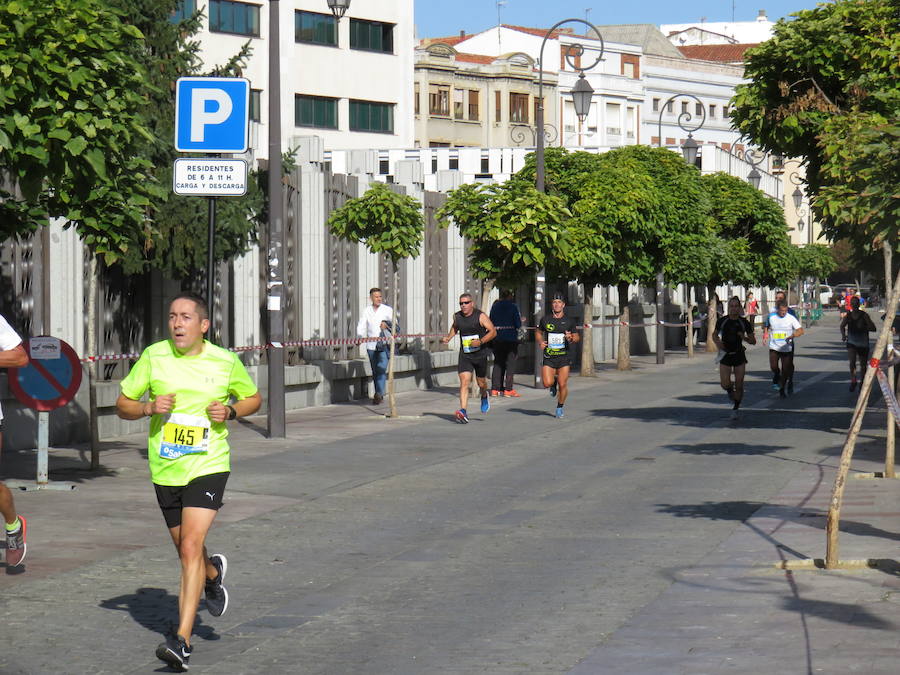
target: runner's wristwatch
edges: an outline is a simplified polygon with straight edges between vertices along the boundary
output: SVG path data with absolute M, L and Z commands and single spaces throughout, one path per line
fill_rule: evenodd
M 232 420 L 236 419 L 237 415 L 236 411 L 234 407 L 230 405 L 225 406 L 228 410 L 227 420 Z

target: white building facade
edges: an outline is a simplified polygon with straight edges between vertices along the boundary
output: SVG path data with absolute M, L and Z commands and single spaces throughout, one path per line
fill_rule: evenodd
M 325 0 L 281 0 L 277 5 L 280 10 L 280 34 L 281 106 L 283 149 L 288 149 L 294 136 L 314 134 L 321 137 L 326 147 L 334 149 L 413 147 L 412 107 L 414 42 L 413 0 L 353 1 L 343 19 L 335 20 Z M 182 13 L 189 15 L 199 6 L 204 12 L 201 31 L 197 34 L 204 71 L 224 64 L 248 42 L 253 52 L 242 74 L 251 81 L 251 143 L 254 158 L 268 157 L 269 10 L 272 4 L 237 0 L 183 0 Z

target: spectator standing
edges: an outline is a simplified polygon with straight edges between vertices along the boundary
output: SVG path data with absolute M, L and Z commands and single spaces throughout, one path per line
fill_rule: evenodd
M 744 306 L 744 314 L 751 323 L 755 320 L 749 317 L 755 317 L 759 312 L 759 304 L 752 292 L 748 292 Z
M 521 316 L 518 308 L 513 299 L 513 293 L 509 290 L 501 290 L 499 299 L 493 303 L 489 316 L 491 321 L 497 329 L 497 336 L 491 343 L 494 354 L 491 395 L 497 396 L 520 397 L 514 388 L 514 379 L 518 348 L 518 330 L 521 326 Z
M 380 288 L 370 288 L 369 296 L 372 303 L 365 308 L 357 326 L 357 336 L 361 338 L 380 338 L 386 330 L 392 333 L 393 321 L 393 311 L 391 307 L 383 303 L 383 294 Z M 384 340 L 372 340 L 364 343 L 371 367 L 375 392 L 373 396 L 372 403 L 376 405 L 382 403 L 384 397 L 390 354 L 390 343 Z

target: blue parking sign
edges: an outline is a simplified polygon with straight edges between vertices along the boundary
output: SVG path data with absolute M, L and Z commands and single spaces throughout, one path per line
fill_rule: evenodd
M 175 149 L 180 152 L 244 153 L 248 148 L 250 82 L 244 78 L 202 77 L 183 77 L 176 81 Z

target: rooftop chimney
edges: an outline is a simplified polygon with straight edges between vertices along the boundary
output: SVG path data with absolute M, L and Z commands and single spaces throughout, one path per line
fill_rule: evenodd
M 466 34 L 465 30 L 460 30 L 459 35 L 460 38 L 464 38 L 466 35 Z
M 764 21 L 768 21 L 766 11 L 765 9 L 759 9 L 758 12 L 757 21 L 761 22 Z

